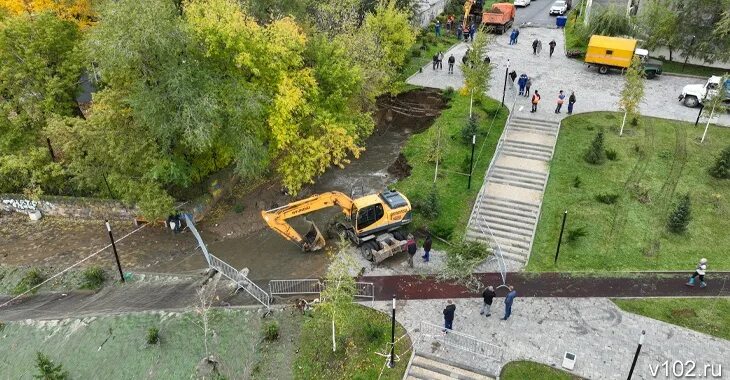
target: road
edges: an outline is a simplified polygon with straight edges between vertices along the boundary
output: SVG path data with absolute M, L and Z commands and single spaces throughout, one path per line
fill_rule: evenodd
M 553 27 L 556 23 L 556 16 L 549 16 L 549 9 L 555 0 L 533 0 L 529 6 L 517 8 L 515 21 L 515 25 L 521 25 L 528 22 L 535 26 Z M 626 2 L 622 0 L 593 0 L 593 10 L 595 11 L 597 7 L 609 5 L 613 5 L 625 7 Z M 579 0 L 573 0 L 573 4 L 578 4 Z

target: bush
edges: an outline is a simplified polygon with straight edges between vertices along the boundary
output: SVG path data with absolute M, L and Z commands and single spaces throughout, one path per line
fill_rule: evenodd
M 466 174 L 469 174 L 469 172 L 471 168 L 471 154 L 466 154 L 461 164 L 461 171 Z
M 582 182 L 580 176 L 576 176 L 573 180 L 573 184 L 572 182 L 574 188 L 580 188 L 582 184 Z
M 415 58 L 420 57 L 423 55 L 422 51 L 419 49 L 415 49 L 411 51 L 411 56 Z
M 455 91 L 453 87 L 449 86 L 445 88 L 442 93 L 443 97 L 446 98 L 447 101 L 449 101 L 454 98 L 455 92 Z
M 279 337 L 279 325 L 277 321 L 271 321 L 267 323 L 266 323 L 264 327 L 264 338 L 269 341 L 274 341 L 278 339 Z
M 245 205 L 241 203 L 236 203 L 233 208 L 234 212 L 238 214 L 242 213 L 245 209 Z
M 376 342 L 382 338 L 384 334 L 384 330 L 383 326 L 379 324 L 372 321 L 368 321 L 364 326 L 363 331 L 368 341 L 372 343 Z
M 40 373 L 39 375 L 33 376 L 37 379 L 48 380 L 62 380 L 69 379 L 68 371 L 63 370 L 62 364 L 55 365 L 47 356 L 40 352 L 37 352 L 36 357 L 36 366 Z
M 607 149 L 606 151 L 605 149 L 606 158 L 611 161 L 617 161 L 618 159 L 618 152 L 612 149 Z
M 154 345 L 160 343 L 159 328 L 155 327 L 150 327 L 147 332 L 147 336 L 146 340 L 148 345 Z
M 607 193 L 603 194 L 599 194 L 595 196 L 595 199 L 599 202 L 610 205 L 610 204 L 614 204 L 619 198 L 620 196 L 619 194 L 611 193 Z
M 716 160 L 713 166 L 709 170 L 709 174 L 713 177 L 720 179 L 730 179 L 730 146 L 727 146 L 721 153 Z
M 427 195 L 425 201 L 420 204 L 420 213 L 429 218 L 434 219 L 439 215 L 440 209 L 440 204 L 437 189 L 435 185 L 432 185 L 431 189 Z
M 574 229 L 569 229 L 566 237 L 566 241 L 567 243 L 571 243 L 575 242 L 588 234 L 585 228 L 583 227 L 579 227 Z
M 28 271 L 14 288 L 12 292 L 15 294 L 20 294 L 25 292 L 29 290 L 42 283 L 46 279 L 38 268 L 33 268 Z M 34 293 L 38 290 L 36 289 L 31 293 Z
M 669 218 L 667 225 L 669 231 L 675 233 L 681 233 L 685 232 L 691 219 L 691 204 L 689 194 L 685 194 L 680 200 L 676 208 L 672 213 Z
M 462 128 L 461 133 L 462 142 L 465 144 L 471 144 L 472 140 L 472 136 L 477 133 L 478 126 L 478 122 L 476 116 L 472 116 Z
M 81 288 L 86 289 L 98 289 L 104 284 L 105 280 L 105 273 L 99 266 L 93 266 L 88 268 L 83 271 L 82 275 L 84 279 L 84 283 L 82 284 Z
M 606 158 L 606 154 L 604 146 L 604 136 L 603 132 L 598 132 L 596 136 L 592 142 L 584 157 L 587 162 L 591 164 L 598 165 L 603 164 Z
M 438 220 L 429 226 L 429 230 L 432 235 L 447 240 L 451 238 L 453 234 L 455 227 L 452 223 L 442 220 Z

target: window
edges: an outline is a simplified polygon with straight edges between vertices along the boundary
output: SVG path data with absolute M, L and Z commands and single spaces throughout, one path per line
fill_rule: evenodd
M 611 50 L 606 50 L 606 55 L 612 55 L 613 53 L 613 51 Z
M 358 211 L 357 220 L 357 224 L 356 228 L 361 229 L 365 228 L 371 225 L 380 219 L 384 216 L 384 212 L 382 204 L 376 204 L 369 206 L 363 208 Z

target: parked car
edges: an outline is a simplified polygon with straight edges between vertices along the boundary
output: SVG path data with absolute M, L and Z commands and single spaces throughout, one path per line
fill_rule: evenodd
M 566 1 L 556 1 L 551 7 L 549 11 L 550 16 L 551 15 L 563 15 L 567 12 L 568 8 Z
M 526 7 L 530 5 L 531 1 L 532 0 L 514 0 L 514 5 L 517 7 Z

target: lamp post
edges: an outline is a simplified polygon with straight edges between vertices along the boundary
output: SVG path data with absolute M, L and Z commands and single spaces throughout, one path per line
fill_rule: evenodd
M 639 340 L 639 341 L 633 360 L 630 371 L 628 375 L 627 380 L 631 380 L 637 361 L 639 355 L 645 338 L 645 330 L 642 330 Z
M 388 364 L 388 368 L 395 368 L 394 353 L 394 348 L 395 340 L 394 342 L 395 332 L 395 327 L 396 305 L 396 297 L 397 296 L 393 295 L 392 302 L 392 309 L 391 332 L 391 345 L 390 356 Z
M 562 238 L 564 231 L 568 211 L 566 209 L 564 212 L 561 228 L 558 242 L 554 261 L 554 264 L 557 263 L 558 258 L 561 244 Z
M 501 107 L 505 106 L 504 105 L 505 96 L 506 94 L 507 80 L 509 72 L 509 60 L 508 58 L 507 65 L 507 66 L 505 70 L 504 84 L 503 89 L 503 94 L 502 98 Z
M 115 243 L 112 232 L 110 224 L 108 220 L 106 220 L 105 223 L 111 242 L 112 247 L 119 273 L 121 282 L 124 283 L 125 281 L 122 270 Z
M 476 135 L 474 134 L 472 137 L 472 143 L 471 156 L 470 165 L 469 176 L 468 185 L 467 189 L 470 189 L 472 177 L 473 167 L 473 163 L 475 148 Z

